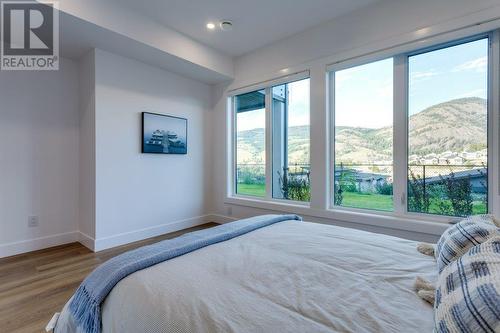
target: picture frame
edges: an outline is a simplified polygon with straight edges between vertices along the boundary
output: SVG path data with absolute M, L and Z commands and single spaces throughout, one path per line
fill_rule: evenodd
M 170 115 L 148 112 L 142 112 L 142 143 L 141 145 L 143 154 L 187 154 L 187 119 L 185 118 Z

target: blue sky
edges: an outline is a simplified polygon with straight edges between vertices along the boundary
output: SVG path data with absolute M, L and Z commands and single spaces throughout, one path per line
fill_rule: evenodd
M 393 109 L 393 58 L 388 59 L 339 71 L 335 73 L 335 126 L 344 126 L 374 128 L 378 128 L 392 125 Z
M 288 118 L 289 126 L 310 125 L 310 79 L 305 79 L 288 84 L 289 93 Z
M 422 54 L 416 55 L 409 58 L 409 114 L 412 115 L 421 111 L 430 106 L 454 99 L 465 97 L 477 97 L 486 98 L 487 88 L 487 39 L 481 40 Z M 336 72 L 335 80 L 335 105 L 336 111 L 335 120 L 337 126 L 349 126 L 375 128 L 392 125 L 393 109 L 392 95 L 393 85 L 393 59 L 388 59 Z
M 409 115 L 415 114 L 430 106 L 457 98 L 470 97 L 479 97 L 487 99 L 487 71 L 488 39 L 483 39 L 477 41 L 410 57 L 409 64 L 410 85 L 409 90 Z
M 289 126 L 309 125 L 310 121 L 309 113 L 310 107 L 310 92 L 309 79 L 303 79 L 305 80 L 296 81 L 288 84 L 289 94 Z M 237 132 L 242 131 L 265 127 L 265 114 L 264 109 L 248 112 L 239 113 L 238 117 Z
M 484 39 L 409 57 L 409 114 L 413 115 L 431 106 L 454 99 L 466 97 L 477 97 L 486 98 L 487 92 L 487 67 L 488 39 Z M 393 125 L 393 58 L 379 61 L 335 72 L 335 126 L 346 126 L 372 128 L 379 128 Z M 309 79 L 289 83 L 289 126 L 309 125 L 309 93 Z M 263 109 L 257 112 L 248 112 L 238 115 L 238 131 L 265 127 L 265 114 Z

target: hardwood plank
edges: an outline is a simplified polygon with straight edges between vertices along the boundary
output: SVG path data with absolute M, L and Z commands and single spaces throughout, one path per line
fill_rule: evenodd
M 60 311 L 79 285 L 88 274 L 100 264 L 113 257 L 124 252 L 146 245 L 155 243 L 162 240 L 174 238 L 187 232 L 213 227 L 216 223 L 208 223 L 200 226 L 144 240 L 95 253 L 92 252 L 79 243 L 73 243 L 0 259 L 0 332 L 44 332 L 45 326 L 55 312 Z

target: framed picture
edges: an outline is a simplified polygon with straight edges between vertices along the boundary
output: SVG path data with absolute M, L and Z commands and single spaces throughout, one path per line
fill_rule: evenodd
M 187 154 L 187 119 L 173 116 L 152 113 L 146 112 L 142 112 L 142 153 L 167 154 Z

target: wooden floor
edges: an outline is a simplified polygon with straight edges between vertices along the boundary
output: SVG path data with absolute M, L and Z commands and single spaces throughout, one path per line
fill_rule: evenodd
M 0 259 L 0 332 L 44 332 L 45 326 L 55 312 L 59 312 L 85 277 L 98 265 L 119 254 L 138 247 L 178 236 L 186 232 L 207 228 L 217 225 L 213 223 L 209 223 L 201 226 L 165 235 L 95 253 L 78 243 L 73 243 L 11 257 Z

